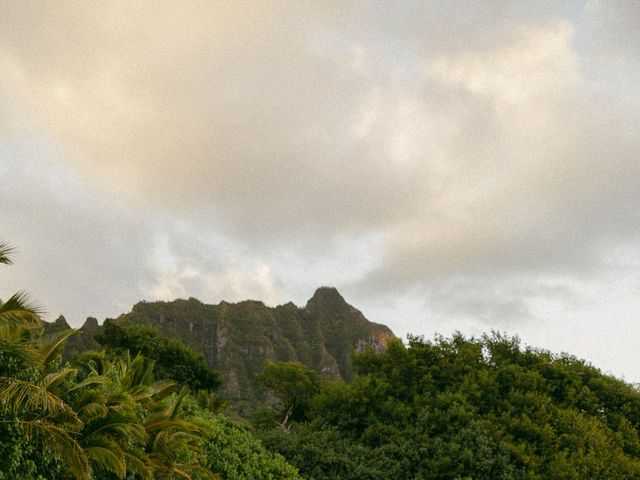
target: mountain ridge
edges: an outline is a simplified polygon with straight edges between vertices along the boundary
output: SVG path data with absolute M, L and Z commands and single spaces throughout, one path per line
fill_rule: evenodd
M 384 350 L 388 341 L 396 337 L 388 327 L 370 321 L 356 308 L 349 304 L 334 287 L 320 287 L 302 308 L 291 302 L 271 307 L 258 300 L 248 300 L 232 303 L 223 300 L 216 305 L 206 304 L 195 298 L 151 302 L 140 301 L 129 312 L 109 320 L 121 325 L 150 326 L 158 330 L 161 335 L 179 339 L 195 350 L 202 353 L 210 366 L 219 370 L 225 378 L 224 391 L 233 399 L 253 399 L 256 395 L 254 378 L 261 370 L 265 360 L 284 361 L 298 361 L 331 378 L 350 380 L 354 374 L 350 359 L 352 351 L 361 351 L 369 347 L 378 352 Z M 92 337 L 102 329 L 95 318 L 89 317 L 69 344 L 68 353 L 100 348 Z M 60 328 L 60 318 L 55 325 Z

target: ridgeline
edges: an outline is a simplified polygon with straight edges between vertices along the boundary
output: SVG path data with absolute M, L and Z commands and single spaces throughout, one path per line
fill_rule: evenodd
M 140 302 L 133 307 L 132 311 L 110 321 L 122 326 L 141 326 L 154 327 L 162 336 L 178 339 L 205 356 L 208 364 L 222 373 L 224 379 L 223 390 L 232 400 L 255 399 L 255 377 L 262 369 L 266 360 L 286 362 L 298 361 L 327 377 L 349 381 L 354 374 L 351 358 L 352 352 L 364 351 L 368 346 L 380 353 L 394 336 L 390 329 L 385 326 L 368 321 L 360 311 L 348 304 L 335 288 L 322 287 L 318 289 L 303 309 L 289 303 L 272 308 L 259 301 L 250 300 L 237 303 L 222 302 L 217 305 L 205 304 L 194 298 L 164 302 Z M 65 356 L 101 348 L 92 338 L 102 330 L 91 316 L 79 330 L 79 335 L 70 339 Z M 58 319 L 50 328 L 60 329 L 69 328 L 64 319 Z

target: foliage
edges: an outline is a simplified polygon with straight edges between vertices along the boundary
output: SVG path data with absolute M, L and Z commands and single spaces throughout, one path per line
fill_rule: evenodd
M 196 418 L 207 427 L 209 433 L 201 445 L 204 459 L 201 464 L 227 480 L 301 480 L 296 468 L 286 462 L 282 456 L 267 450 L 249 428 L 219 413 L 214 413 L 209 409 L 202 409 L 195 398 L 186 398 L 184 408 L 185 412 Z
M 76 432 L 79 424 L 74 414 L 53 390 L 69 375 L 68 371 L 55 372 L 54 364 L 59 357 L 60 350 L 71 333 L 63 333 L 46 342 L 38 342 L 42 324 L 39 308 L 32 306 L 24 293 L 18 292 L 5 302 L 0 302 L 0 459 L 0 479 L 43 479 L 43 471 L 52 476 L 71 469 L 81 478 L 88 473 L 88 467 L 75 442 L 68 432 Z M 0 263 L 10 265 L 12 248 L 0 242 Z M 60 460 L 61 455 L 66 455 L 66 464 Z
M 0 306 L 0 450 L 3 460 L 0 464 L 0 479 L 75 479 L 176 478 L 214 478 L 212 473 L 200 465 L 199 445 L 208 432 L 207 428 L 181 414 L 179 408 L 188 391 L 183 391 L 173 398 L 169 397 L 175 385 L 171 383 L 156 383 L 153 377 L 153 364 L 139 355 L 132 359 L 129 354 L 111 362 L 102 354 L 84 357 L 85 362 L 80 369 L 60 366 L 61 353 L 67 340 L 76 332 L 69 330 L 44 337 L 39 313 L 26 303 L 24 295 L 18 294 Z M 10 263 L 6 246 L 0 244 L 0 263 Z
M 221 383 L 221 376 L 217 371 L 209 368 L 203 355 L 194 351 L 178 340 L 163 337 L 154 328 L 142 326 L 121 326 L 111 321 L 106 321 L 102 330 L 95 338 L 103 346 L 119 354 L 123 354 L 128 351 L 134 354 L 140 353 L 148 359 L 155 361 L 155 376 L 160 379 L 170 379 L 182 384 L 188 385 L 192 390 L 215 390 Z
M 575 358 L 522 347 L 517 340 L 495 334 L 478 339 L 467 339 L 457 333 L 452 339 L 438 338 L 431 342 L 418 337 L 410 338 L 408 347 L 393 341 L 382 355 L 370 351 L 354 356 L 353 363 L 357 374 L 350 385 L 341 382 L 325 383 L 311 398 L 306 420 L 295 422 L 288 433 L 276 428 L 261 432 L 265 444 L 281 453 L 305 475 L 317 479 L 383 479 L 387 478 L 444 479 L 605 479 L 636 478 L 640 477 L 640 393 L 635 388 L 609 376 Z
M 320 385 L 317 373 L 313 370 L 299 362 L 273 362 L 267 359 L 263 370 L 256 378 L 256 382 L 263 388 L 267 390 L 278 399 L 279 403 L 276 414 L 280 425 L 285 430 L 289 430 L 291 421 L 296 421 L 304 420 L 309 406 L 309 401 L 319 390 Z

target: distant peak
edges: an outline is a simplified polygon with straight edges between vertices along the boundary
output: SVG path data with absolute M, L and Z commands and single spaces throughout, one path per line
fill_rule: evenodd
M 98 328 L 99 326 L 97 319 L 94 317 L 88 317 L 85 322 L 81 329 L 85 330 L 89 329 L 93 330 Z
M 335 287 L 319 287 L 315 292 L 312 298 L 307 302 L 307 306 L 314 304 L 321 304 L 325 303 L 336 304 L 346 304 L 345 300 Z
M 55 325 L 59 327 L 62 327 L 66 329 L 69 329 L 70 327 L 65 318 L 63 315 L 61 315 L 55 320 L 54 325 Z
M 313 298 L 338 298 L 342 299 L 343 298 L 336 288 L 334 287 L 322 286 L 317 289 L 314 294 Z

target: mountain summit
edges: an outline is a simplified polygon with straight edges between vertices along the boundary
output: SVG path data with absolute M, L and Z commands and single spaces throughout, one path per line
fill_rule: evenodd
M 315 292 L 313 296 L 307 303 L 305 308 L 309 308 L 310 305 L 317 304 L 330 304 L 336 306 L 348 305 L 342 296 L 335 287 L 319 287 Z
M 210 366 L 220 370 L 225 378 L 224 389 L 229 396 L 238 399 L 255 397 L 254 376 L 262 370 L 265 359 L 277 361 L 300 361 L 327 376 L 349 380 L 354 376 L 350 356 L 353 351 L 361 351 L 369 346 L 380 352 L 395 335 L 385 326 L 368 321 L 360 311 L 348 304 L 336 288 L 320 287 L 302 309 L 290 302 L 272 308 L 259 301 L 249 300 L 236 303 L 221 302 L 217 305 L 207 305 L 194 298 L 164 302 L 139 302 L 131 311 L 115 319 L 115 323 L 152 326 L 165 336 L 178 338 L 188 345 L 204 354 Z M 81 329 L 95 332 L 95 322 L 91 318 L 91 324 Z

